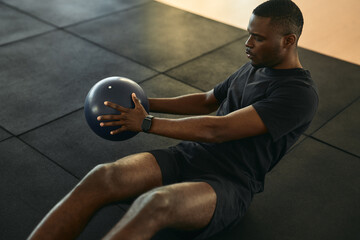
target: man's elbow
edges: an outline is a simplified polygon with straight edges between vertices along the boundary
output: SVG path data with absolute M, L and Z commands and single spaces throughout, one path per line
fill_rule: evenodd
M 229 141 L 228 136 L 225 134 L 224 133 L 222 129 L 216 128 L 210 128 L 206 133 L 202 135 L 203 140 L 204 142 L 215 143 L 222 143 L 228 141 Z

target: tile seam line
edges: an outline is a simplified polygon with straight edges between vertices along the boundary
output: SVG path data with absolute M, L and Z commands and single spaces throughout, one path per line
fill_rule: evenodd
M 11 138 L 16 136 L 12 135 L 10 136 L 5 138 L 0 141 L 0 145 L 3 141 L 4 142 L 7 140 L 11 139 Z
M 209 51 L 203 53 L 177 65 L 172 67 L 168 69 L 163 70 L 163 71 L 155 69 L 152 67 L 138 61 L 130 57 L 123 55 L 104 46 L 87 38 L 80 35 L 67 29 L 63 28 L 64 29 L 58 29 L 65 32 L 75 37 L 83 40 L 100 48 L 118 56 L 124 58 L 141 66 L 149 69 L 157 73 L 158 74 L 165 74 L 170 71 L 174 69 L 184 65 L 190 62 L 207 55 L 213 52 L 229 45 L 246 37 L 248 37 L 246 35 L 239 37 L 228 42 Z
M 202 92 L 205 92 L 206 90 L 200 88 L 194 85 L 187 83 L 187 82 L 180 79 L 176 77 L 170 75 L 166 73 L 162 73 L 163 75 L 173 79 L 192 88 L 193 88 Z
M 0 124 L 0 129 L 11 135 L 14 135 L 4 127 L 1 125 Z
M 40 215 L 41 215 L 41 210 L 40 210 L 34 206 L 29 202 L 28 202 L 24 199 L 23 199 L 20 197 L 16 198 L 18 199 L 24 204 L 31 209 Z
M 312 136 L 316 133 L 323 127 L 328 123 L 331 121 L 346 110 L 347 109 L 353 104 L 360 99 L 360 96 L 356 96 L 354 100 L 347 104 L 346 106 L 342 108 L 337 112 L 328 120 L 326 121 L 316 129 L 311 132 L 310 134 L 305 134 L 308 136 Z
M 140 3 L 136 5 L 132 6 L 131 7 L 119 10 L 99 16 L 84 20 L 78 22 L 72 23 L 68 25 L 62 26 L 58 26 L 59 29 L 63 29 L 73 27 L 77 25 L 83 24 L 94 21 L 99 20 L 99 19 L 108 17 L 112 15 L 115 15 L 120 13 L 129 11 L 134 9 L 139 8 L 145 5 L 147 5 L 151 3 L 151 0 L 150 2 Z
M 24 135 L 28 134 L 28 133 L 38 129 L 42 127 L 52 123 L 56 121 L 66 117 L 81 110 L 85 108 L 83 106 L 79 108 L 62 115 L 59 117 L 53 119 L 47 122 L 35 127 L 18 134 L 14 135 L 14 136 L 19 138 L 23 136 Z
M 323 144 L 327 146 L 337 150 L 344 153 L 360 159 L 360 156 L 357 156 L 357 155 L 347 151 L 321 140 L 306 134 L 304 134 L 302 135 L 306 137 L 305 138 L 299 142 L 296 146 L 292 147 L 288 152 L 287 151 L 284 157 L 289 154 L 289 153 L 294 151 L 296 148 L 300 147 L 300 145 L 308 139 L 311 139 L 315 141 Z M 273 168 L 269 173 L 268 171 L 268 175 L 271 175 L 274 170 Z
M 5 6 L 13 10 L 23 14 L 36 20 L 39 21 L 44 24 L 49 25 L 52 27 L 57 28 L 59 28 L 60 27 L 56 25 L 43 19 L 28 12 L 17 7 L 7 3 L 3 2 L 2 2 Z
M 43 23 L 51 26 L 56 28 L 57 29 L 61 29 L 66 28 L 80 24 L 82 24 L 88 22 L 89 22 L 102 18 L 115 14 L 122 12 L 125 12 L 135 8 L 138 8 L 144 5 L 150 4 L 152 2 L 150 1 L 151 2 L 140 3 L 135 5 L 128 8 L 123 9 L 104 14 L 99 16 L 84 20 L 78 22 L 63 26 L 59 26 L 46 20 L 39 17 L 27 11 L 12 5 L 5 2 L 0 2 L 1 3 L 5 5 L 5 6 L 23 14 L 35 19 Z
M 242 39 L 246 37 L 246 35 L 235 39 L 216 48 L 202 54 L 171 68 L 162 72 L 157 71 L 157 70 L 145 65 L 125 56 L 123 56 L 106 48 L 101 45 L 91 41 L 86 38 L 83 37 L 76 34 L 65 29 L 52 29 L 50 31 L 33 36 L 29 37 L 30 38 L 34 38 L 37 36 L 48 34 L 52 32 L 59 31 L 57 30 L 63 31 L 77 38 L 81 39 L 94 45 L 111 53 L 129 60 L 138 64 L 155 72 L 156 74 L 140 81 L 137 83 L 143 83 L 157 76 L 162 74 L 168 77 L 170 77 L 186 85 L 201 91 L 203 92 L 206 91 L 202 89 L 192 85 L 182 80 L 172 76 L 166 73 L 174 69 L 180 67 L 190 62 L 205 56 L 214 52 L 233 43 Z M 83 109 L 83 107 L 77 109 L 59 117 L 49 121 L 36 127 L 19 134 L 18 135 L 14 134 L 13 135 L 17 137 L 24 135 L 27 133 L 37 129 L 58 120 L 71 114 Z
M 14 134 L 4 128 L 0 126 L 0 129 L 2 129 L 11 135 L 11 136 L 8 137 L 0 141 L 0 143 L 10 138 L 15 137 L 19 138 L 29 133 L 45 126 L 52 123 L 64 118 L 68 116 L 84 109 L 84 106 L 81 107 L 76 109 L 60 116 L 46 122 L 40 125 L 33 128 L 27 130 L 23 132 L 18 134 Z M 139 82 L 137 82 L 139 85 L 152 79 L 156 77 L 161 75 L 161 73 L 159 73 L 155 75 L 147 78 Z
M 204 92 L 205 91 L 195 86 L 192 86 L 192 85 L 174 77 L 170 76 L 163 72 L 161 72 L 157 74 L 138 83 L 138 84 L 142 84 L 146 82 L 151 81 L 153 78 L 163 75 L 167 77 L 171 78 L 176 81 L 186 85 L 186 86 L 194 88 L 200 91 Z
M 70 31 L 66 29 L 58 29 L 77 38 L 87 42 L 102 49 L 119 57 L 121 57 L 132 62 L 137 64 L 148 69 L 157 73 L 162 73 L 157 70 L 140 62 L 129 57 L 118 53 L 100 44 L 90 40 L 82 36 Z
M 246 37 L 246 35 L 237 38 L 229 42 L 209 51 L 204 53 L 178 65 L 162 71 L 157 70 L 153 68 L 135 60 L 131 58 L 120 54 L 105 47 L 78 34 L 67 29 L 73 26 L 105 17 L 116 14 L 120 12 L 124 12 L 136 8 L 152 3 L 153 2 L 148 2 L 136 5 L 132 7 L 125 9 L 117 11 L 90 19 L 80 22 L 61 27 L 46 21 L 31 14 L 15 7 L 11 5 L 5 4 L 5 5 L 14 9 L 20 12 L 36 19 L 55 28 L 48 31 L 11 42 L 0 45 L 0 47 L 7 45 L 27 39 L 35 38 L 59 30 L 67 33 L 75 37 L 83 40 L 94 45 L 111 53 L 129 60 L 149 69 L 158 73 L 164 73 L 183 65 L 189 62 L 197 59 L 213 52 L 221 48 L 231 44 Z M 168 6 L 166 4 L 158 3 L 159 4 Z M 205 18 L 212 21 L 211 19 Z M 188 13 L 191 14 L 193 13 Z
M 2 44 L 0 44 L 0 48 L 2 47 L 6 47 L 6 46 L 14 44 L 31 39 L 35 38 L 40 37 L 43 35 L 49 34 L 53 32 L 59 31 L 61 29 L 55 28 L 53 29 L 36 34 L 28 36 L 23 38 L 8 42 L 6 42 Z
M 39 154 L 44 157 L 52 163 L 54 164 L 67 173 L 73 177 L 77 180 L 80 180 L 80 178 L 78 177 L 70 171 L 65 168 L 55 161 L 43 153 L 35 147 L 28 143 L 24 140 L 18 137 L 14 137 L 16 138 L 23 143 Z
M 51 34 L 51 33 L 59 31 L 64 32 L 78 39 L 80 39 L 103 50 L 109 53 L 113 54 L 117 56 L 125 59 L 133 63 L 135 63 L 142 67 L 146 68 L 156 73 L 153 76 L 146 78 L 138 82 L 139 83 L 140 83 L 149 79 L 157 75 L 163 73 L 153 68 L 126 56 L 120 54 L 99 44 L 77 34 L 70 31 L 66 29 L 58 28 L 54 28 L 54 29 L 34 35 L 21 39 L 14 41 L 2 44 L 0 47 L 1 47 L 13 44 L 27 40 L 39 37 L 43 35 Z
M 143 83 L 148 81 L 162 74 L 162 73 L 159 72 L 155 72 L 157 73 L 149 77 L 145 78 L 144 79 L 137 82 L 136 83 L 140 85 Z
M 150 3 L 148 2 L 146 3 L 138 4 L 126 9 L 124 9 L 109 13 L 99 16 L 85 20 L 67 25 L 63 26 L 59 26 L 47 21 L 32 14 L 16 7 L 8 4 L 6 3 L 2 3 L 6 6 L 14 10 L 39 21 L 51 27 L 53 27 L 53 29 L 29 36 L 19 39 L 1 44 L 0 43 L 0 47 L 1 47 L 13 44 L 30 39 L 45 35 L 52 32 L 59 31 L 63 31 L 69 33 L 73 33 L 65 29 L 68 28 L 88 22 L 107 17 L 111 15 L 120 13 L 121 12 L 125 12 L 135 8 L 137 8 L 143 5 L 148 4 Z M 73 34 L 73 36 L 80 38 L 79 36 Z
M 156 72 L 159 74 L 164 74 L 169 71 L 185 64 L 198 58 L 202 57 L 215 51 L 221 48 L 231 44 L 246 37 L 246 35 L 237 38 L 216 48 L 202 54 L 186 61 L 180 64 L 170 68 L 162 71 L 155 69 L 129 57 L 125 56 L 105 47 L 100 44 L 90 40 L 78 34 L 67 29 L 77 25 L 95 20 L 109 16 L 114 15 L 120 12 L 124 12 L 129 11 L 135 8 L 138 8 L 145 5 L 158 4 L 177 9 L 183 11 L 184 13 L 196 15 L 197 16 L 203 18 L 208 21 L 214 22 L 228 26 L 238 30 L 244 30 L 239 28 L 220 22 L 214 20 L 203 16 L 199 15 L 174 7 L 168 5 L 160 2 L 155 1 L 152 1 L 140 4 L 139 4 L 130 8 L 118 11 L 111 13 L 95 18 L 62 27 L 58 28 L 74 36 L 89 42 L 116 55 L 127 59 Z
M 18 134 L 14 134 L 4 128 L 0 126 L 1 130 L 2 129 L 11 135 L 11 136 L 8 137 L 0 141 L 1 142 L 13 137 L 17 137 L 19 138 L 31 132 L 47 125 L 64 118 L 68 116 L 84 109 L 84 106 L 81 107 L 76 109 L 60 116 L 46 122 L 40 125 L 30 129 Z M 154 78 L 162 74 L 160 74 L 160 73 L 153 76 L 147 78 L 137 83 L 140 84 L 141 84 Z
M 245 36 L 240 37 L 233 40 L 216 48 L 202 54 L 186 61 L 180 64 L 170 68 L 162 72 L 159 73 L 162 74 L 166 76 L 176 80 L 186 85 L 201 91 L 203 92 L 207 91 L 194 85 L 190 84 L 185 81 L 180 79 L 175 76 L 172 76 L 169 72 L 175 69 L 185 65 L 191 62 L 206 56 L 218 50 L 234 43 L 237 41 L 239 41 L 244 38 L 246 38 L 246 34 Z
M 326 142 L 313 136 L 307 136 L 307 137 L 312 139 L 323 144 L 335 149 L 347 154 L 348 154 L 359 159 L 360 159 L 360 156 L 357 155 L 341 148 Z
M 194 61 L 200 58 L 210 54 L 225 47 L 243 39 L 247 37 L 247 35 L 245 35 L 240 37 L 239 37 L 232 40 L 211 50 L 203 53 L 182 63 L 170 68 L 164 71 L 160 73 L 166 73 L 191 62 L 192 61 Z

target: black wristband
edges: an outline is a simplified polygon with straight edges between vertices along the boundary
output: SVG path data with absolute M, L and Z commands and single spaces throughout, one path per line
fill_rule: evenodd
M 150 130 L 152 123 L 152 119 L 155 117 L 151 115 L 147 115 L 144 119 L 141 128 L 142 126 L 142 131 L 146 133 Z

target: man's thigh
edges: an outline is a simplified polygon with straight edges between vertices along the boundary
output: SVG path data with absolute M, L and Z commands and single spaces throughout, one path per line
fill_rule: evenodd
M 209 173 L 201 169 L 195 168 L 185 160 L 182 155 L 177 152 L 169 149 L 163 150 L 155 150 L 151 152 L 156 158 L 162 171 L 163 183 L 165 186 L 157 189 L 165 189 L 170 190 L 179 201 L 175 210 L 183 211 L 185 218 L 181 217 L 181 212 L 177 212 L 179 220 L 183 218 L 184 222 L 178 222 L 177 229 L 190 229 L 194 226 L 194 230 L 209 220 L 205 228 L 194 231 L 195 235 L 191 233 L 189 236 L 194 236 L 198 239 L 206 239 L 230 226 L 241 219 L 245 213 L 250 203 L 252 196 L 251 192 L 247 185 L 247 177 L 242 181 L 233 180 L 217 173 L 215 168 L 214 173 Z M 205 213 L 204 215 L 199 215 L 199 211 Z M 215 210 L 213 204 L 216 204 Z
M 167 227 L 169 227 L 181 230 L 197 230 L 205 227 L 210 221 L 214 212 L 216 204 L 216 194 L 212 186 L 205 182 L 182 182 L 159 187 L 149 192 L 150 194 L 155 193 L 159 193 L 166 201 L 170 210 L 166 216 Z

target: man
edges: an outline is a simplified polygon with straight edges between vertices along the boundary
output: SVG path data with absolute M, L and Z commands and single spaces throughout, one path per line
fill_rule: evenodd
M 163 99 L 149 99 L 150 111 L 168 113 L 197 115 L 199 116 L 177 119 L 151 118 L 133 93 L 132 97 L 135 104 L 135 109 L 127 109 L 109 101 L 104 104 L 120 111 L 121 115 L 107 115 L 98 117 L 100 126 L 120 126 L 111 134 L 116 134 L 122 131 L 142 131 L 163 136 L 186 140 L 175 147 L 128 156 L 113 163 L 97 166 L 62 200 L 56 205 L 33 232 L 29 239 L 73 239 L 80 233 L 95 211 L 108 203 L 129 199 L 135 199 L 129 210 L 103 239 L 150 239 L 155 233 L 164 228 L 174 228 L 194 233 L 195 239 L 205 239 L 238 222 L 245 213 L 255 193 L 263 191 L 265 174 L 272 169 L 308 127 L 317 109 L 318 101 L 316 88 L 308 71 L 303 70 L 297 54 L 297 43 L 302 31 L 303 21 L 301 11 L 291 0 L 270 0 L 258 6 L 251 16 L 248 27 L 249 37 L 246 42 L 246 53 L 250 61 L 227 79 L 208 92 Z M 206 116 L 217 109 L 217 116 Z

